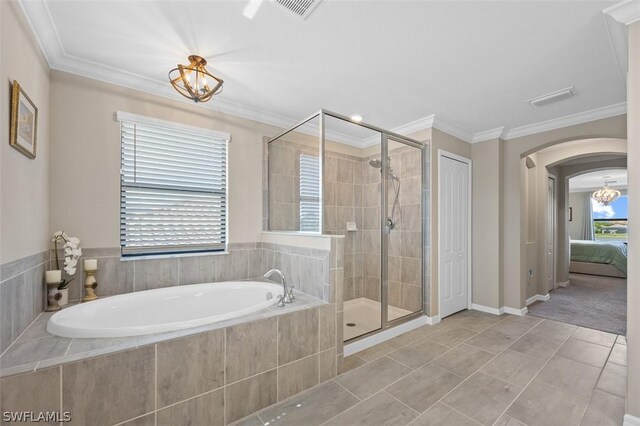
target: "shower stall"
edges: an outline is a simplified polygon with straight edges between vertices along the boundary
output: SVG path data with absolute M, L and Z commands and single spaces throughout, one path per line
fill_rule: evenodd
M 428 304 L 429 237 L 429 186 L 430 144 L 426 141 L 418 141 L 366 123 L 352 121 L 349 117 L 325 110 L 321 110 L 266 143 L 265 230 L 336 235 L 344 235 L 343 301 L 344 305 L 344 341 L 353 341 L 423 315 Z

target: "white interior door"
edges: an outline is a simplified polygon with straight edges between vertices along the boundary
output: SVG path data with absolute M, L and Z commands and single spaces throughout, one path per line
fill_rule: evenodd
M 547 291 L 551 290 L 555 288 L 555 246 L 556 224 L 556 217 L 555 213 L 556 207 L 556 190 L 555 179 L 549 176 L 548 181 L 547 219 L 546 234 L 546 262 L 547 266 L 546 275 L 546 287 Z
M 469 182 L 470 172 L 470 164 L 462 159 L 457 159 L 442 155 L 439 164 L 439 237 L 440 245 L 439 256 L 440 314 L 442 318 L 469 307 L 469 269 L 470 261 L 469 257 L 470 237 L 470 186 Z

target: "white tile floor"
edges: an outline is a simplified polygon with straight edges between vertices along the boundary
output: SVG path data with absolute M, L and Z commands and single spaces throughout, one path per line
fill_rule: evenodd
M 344 337 L 345 341 L 378 329 L 381 327 L 381 303 L 367 298 L 358 298 L 344 302 Z M 412 313 L 409 311 L 389 305 L 388 314 L 389 321 L 390 321 Z M 353 326 L 347 326 L 347 324 L 356 324 Z

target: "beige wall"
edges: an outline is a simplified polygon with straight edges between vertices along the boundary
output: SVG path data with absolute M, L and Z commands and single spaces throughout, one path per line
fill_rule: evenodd
M 117 110 L 230 133 L 232 138 L 229 147 L 229 242 L 259 241 L 262 230 L 262 182 L 262 136 L 274 136 L 280 129 L 251 121 L 205 109 L 200 106 L 161 97 L 61 72 L 53 72 L 51 87 L 52 124 L 51 137 L 53 148 L 51 163 L 51 229 L 62 229 L 80 238 L 84 247 L 119 247 L 119 210 L 120 126 L 114 117 Z
M 526 282 L 526 268 L 521 266 L 526 264 L 526 235 L 528 223 L 524 220 L 525 216 L 524 194 L 526 193 L 525 180 L 523 174 L 524 156 L 549 146 L 568 141 L 595 138 L 611 138 L 626 139 L 626 116 L 622 115 L 605 119 L 597 120 L 577 125 L 512 139 L 505 142 L 504 169 L 504 174 L 503 235 L 504 305 L 511 308 L 520 309 L 525 306 Z
M 627 299 L 628 310 L 627 315 L 628 370 L 627 411 L 630 415 L 640 418 L 640 308 L 640 285 L 640 234 L 634 226 L 640 222 L 640 208 L 631 208 L 628 213 L 628 219 L 630 224 L 629 243 L 628 276 Z M 629 61 L 627 94 L 628 116 L 628 160 L 629 164 L 640 164 L 640 21 L 628 26 L 629 48 Z M 630 202 L 637 206 L 640 198 L 640 167 L 628 167 L 628 194 Z
M 530 184 L 524 196 L 527 200 L 528 208 L 524 219 L 527 223 L 528 235 L 526 244 L 527 270 L 533 270 L 533 277 L 527 276 L 526 297 L 531 297 L 537 294 L 547 294 L 549 290 L 553 289 L 553 285 L 547 282 L 548 269 L 546 252 L 547 246 L 547 213 L 548 205 L 547 180 L 549 176 L 554 176 L 556 180 L 556 197 L 557 201 L 556 220 L 556 251 L 555 258 L 556 266 L 555 283 L 568 281 L 569 251 L 569 239 L 567 231 L 568 219 L 566 198 L 568 194 L 567 189 L 566 172 L 573 174 L 589 170 L 597 170 L 602 162 L 577 164 L 572 166 L 556 167 L 561 163 L 577 159 L 585 159 L 606 155 L 626 155 L 627 148 L 626 140 L 616 139 L 586 139 L 557 145 L 537 152 L 536 157 L 536 168 L 527 169 L 535 183 Z
M 570 239 L 582 239 L 582 232 L 585 213 L 585 208 L 587 196 L 590 200 L 590 193 L 586 192 L 572 192 L 569 196 L 568 208 L 572 208 L 572 220 L 568 222 L 568 235 Z
M 0 260 L 4 263 L 44 251 L 48 248 L 49 235 L 49 157 L 50 153 L 49 128 L 50 108 L 49 99 L 50 77 L 48 65 L 43 57 L 28 25 L 25 21 L 17 3 L 2 1 L 0 5 L 1 14 L 0 37 L 1 41 L 0 92 L 0 167 L 2 175 L 0 189 L 0 203 L 2 207 L 2 215 L 0 221 Z M 38 109 L 37 145 L 37 158 L 31 160 L 9 145 L 9 125 L 11 92 L 10 85 L 13 80 L 17 80 Z
M 439 314 L 438 299 L 439 301 L 438 286 L 439 279 L 438 270 L 438 184 L 439 170 L 438 165 L 438 151 L 442 150 L 467 158 L 472 159 L 471 145 L 472 145 L 446 133 L 434 128 L 431 135 L 432 146 L 431 177 L 431 243 L 430 286 L 430 316 L 434 316 Z
M 471 149 L 473 164 L 472 171 L 473 175 L 472 228 L 472 303 L 498 309 L 502 306 L 501 298 L 502 294 L 501 235 L 503 192 L 503 175 L 502 158 L 504 151 L 504 141 L 499 139 L 472 144 Z

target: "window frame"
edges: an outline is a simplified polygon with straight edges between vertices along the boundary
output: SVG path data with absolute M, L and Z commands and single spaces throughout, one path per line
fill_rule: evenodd
M 119 219 L 120 229 L 119 234 L 121 259 L 126 260 L 184 256 L 191 256 L 215 254 L 227 253 L 229 242 L 229 146 L 232 136 L 228 133 L 184 124 L 126 112 L 116 111 L 116 119 L 120 125 L 119 136 L 120 140 L 119 197 Z M 139 125 L 150 126 L 158 130 L 165 129 L 180 132 L 192 133 L 202 137 L 210 137 L 214 139 L 221 140 L 224 144 L 225 157 L 223 161 L 224 167 L 224 191 L 219 193 L 224 195 L 224 207 L 221 211 L 224 215 L 224 229 L 221 240 L 221 246 L 202 247 L 203 245 L 190 247 L 186 245 L 177 245 L 169 247 L 153 246 L 127 249 L 122 240 L 122 231 L 124 224 L 122 217 L 123 207 L 122 200 L 124 187 L 123 162 L 123 154 L 125 146 L 123 142 L 123 122 L 132 125 Z
M 299 189 L 298 193 L 299 201 L 298 213 L 299 217 L 299 232 L 317 233 L 321 232 L 321 225 L 322 216 L 321 211 L 322 207 L 321 200 L 322 202 L 320 179 L 321 175 L 320 166 L 320 157 L 302 152 L 301 151 L 298 158 L 299 168 Z M 318 196 L 302 196 L 303 187 L 302 182 L 303 175 L 302 173 L 303 157 L 306 157 L 308 162 L 314 161 L 317 163 L 318 173 L 317 181 L 318 185 Z M 302 211 L 303 201 L 307 203 L 316 203 L 317 205 L 318 224 L 316 228 L 312 230 L 308 229 L 303 229 L 303 213 Z

